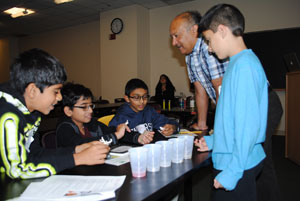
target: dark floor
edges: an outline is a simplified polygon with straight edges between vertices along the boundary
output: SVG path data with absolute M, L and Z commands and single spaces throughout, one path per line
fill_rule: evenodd
M 273 136 L 273 159 L 281 191 L 282 197 L 282 201 L 300 201 L 300 166 L 285 158 L 285 136 Z M 212 185 L 212 177 L 211 175 L 212 169 L 211 165 L 210 167 L 202 168 L 200 172 L 194 177 L 193 184 L 194 182 L 193 189 L 193 200 L 198 201 L 209 201 L 211 187 Z

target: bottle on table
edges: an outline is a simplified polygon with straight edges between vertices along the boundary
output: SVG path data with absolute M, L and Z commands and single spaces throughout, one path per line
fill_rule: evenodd
M 184 109 L 186 105 L 186 102 L 184 94 L 181 92 L 180 95 L 179 104 L 181 109 Z
M 194 111 L 195 107 L 195 101 L 194 96 L 191 96 L 190 101 L 190 107 L 191 111 Z

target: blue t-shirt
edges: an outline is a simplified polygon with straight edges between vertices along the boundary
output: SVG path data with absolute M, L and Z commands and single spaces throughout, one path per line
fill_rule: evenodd
M 265 158 L 265 154 L 262 145 L 265 139 L 265 135 L 267 122 L 268 100 L 268 85 L 265 73 L 259 60 L 252 50 L 246 49 L 235 55 L 230 58 L 229 65 L 223 78 L 221 92 L 218 102 L 215 116 L 214 133 L 212 136 L 206 136 L 205 139 L 209 149 L 212 149 L 212 157 L 214 168 L 221 171 L 216 177 L 217 181 L 227 190 L 233 190 L 236 186 L 237 182 L 242 178 L 244 170 L 248 170 L 257 165 Z

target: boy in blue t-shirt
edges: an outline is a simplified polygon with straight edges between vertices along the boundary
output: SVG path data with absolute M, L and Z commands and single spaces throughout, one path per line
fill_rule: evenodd
M 262 168 L 265 155 L 262 145 L 265 139 L 265 135 L 267 122 L 268 100 L 268 84 L 264 70 L 259 60 L 251 49 L 247 49 L 243 39 L 244 25 L 244 18 L 240 11 L 232 5 L 224 4 L 220 4 L 211 8 L 203 17 L 200 24 L 201 31 L 209 46 L 209 51 L 215 53 L 219 59 L 229 58 L 229 65 L 223 78 L 222 86 L 215 117 L 214 134 L 195 141 L 195 145 L 199 147 L 197 151 L 205 151 L 212 150 L 212 157 L 214 169 L 214 187 L 212 200 L 234 200 L 253 201 L 257 200 L 256 191 L 256 179 Z
M 124 97 L 127 103 L 123 104 L 118 110 L 115 116 L 108 125 L 113 126 L 117 126 L 124 123 L 128 121 L 128 125 L 132 132 L 126 132 L 124 136 L 121 140 L 127 142 L 138 144 L 147 144 L 153 141 L 159 140 L 174 133 L 177 130 L 178 126 L 177 122 L 169 119 L 163 115 L 156 112 L 153 107 L 147 105 L 148 100 L 149 98 L 147 85 L 140 79 L 132 79 L 127 82 L 125 89 L 125 95 Z M 160 133 L 165 135 L 161 137 Z

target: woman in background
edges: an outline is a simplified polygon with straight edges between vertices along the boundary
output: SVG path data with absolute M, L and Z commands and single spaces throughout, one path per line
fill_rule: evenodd
M 156 87 L 155 95 L 155 99 L 163 108 L 163 100 L 165 100 L 165 105 L 166 109 L 168 106 L 168 102 L 169 100 L 171 101 L 171 105 L 173 106 L 175 105 L 175 101 L 174 94 L 176 90 L 172 83 L 166 74 L 162 74 Z

